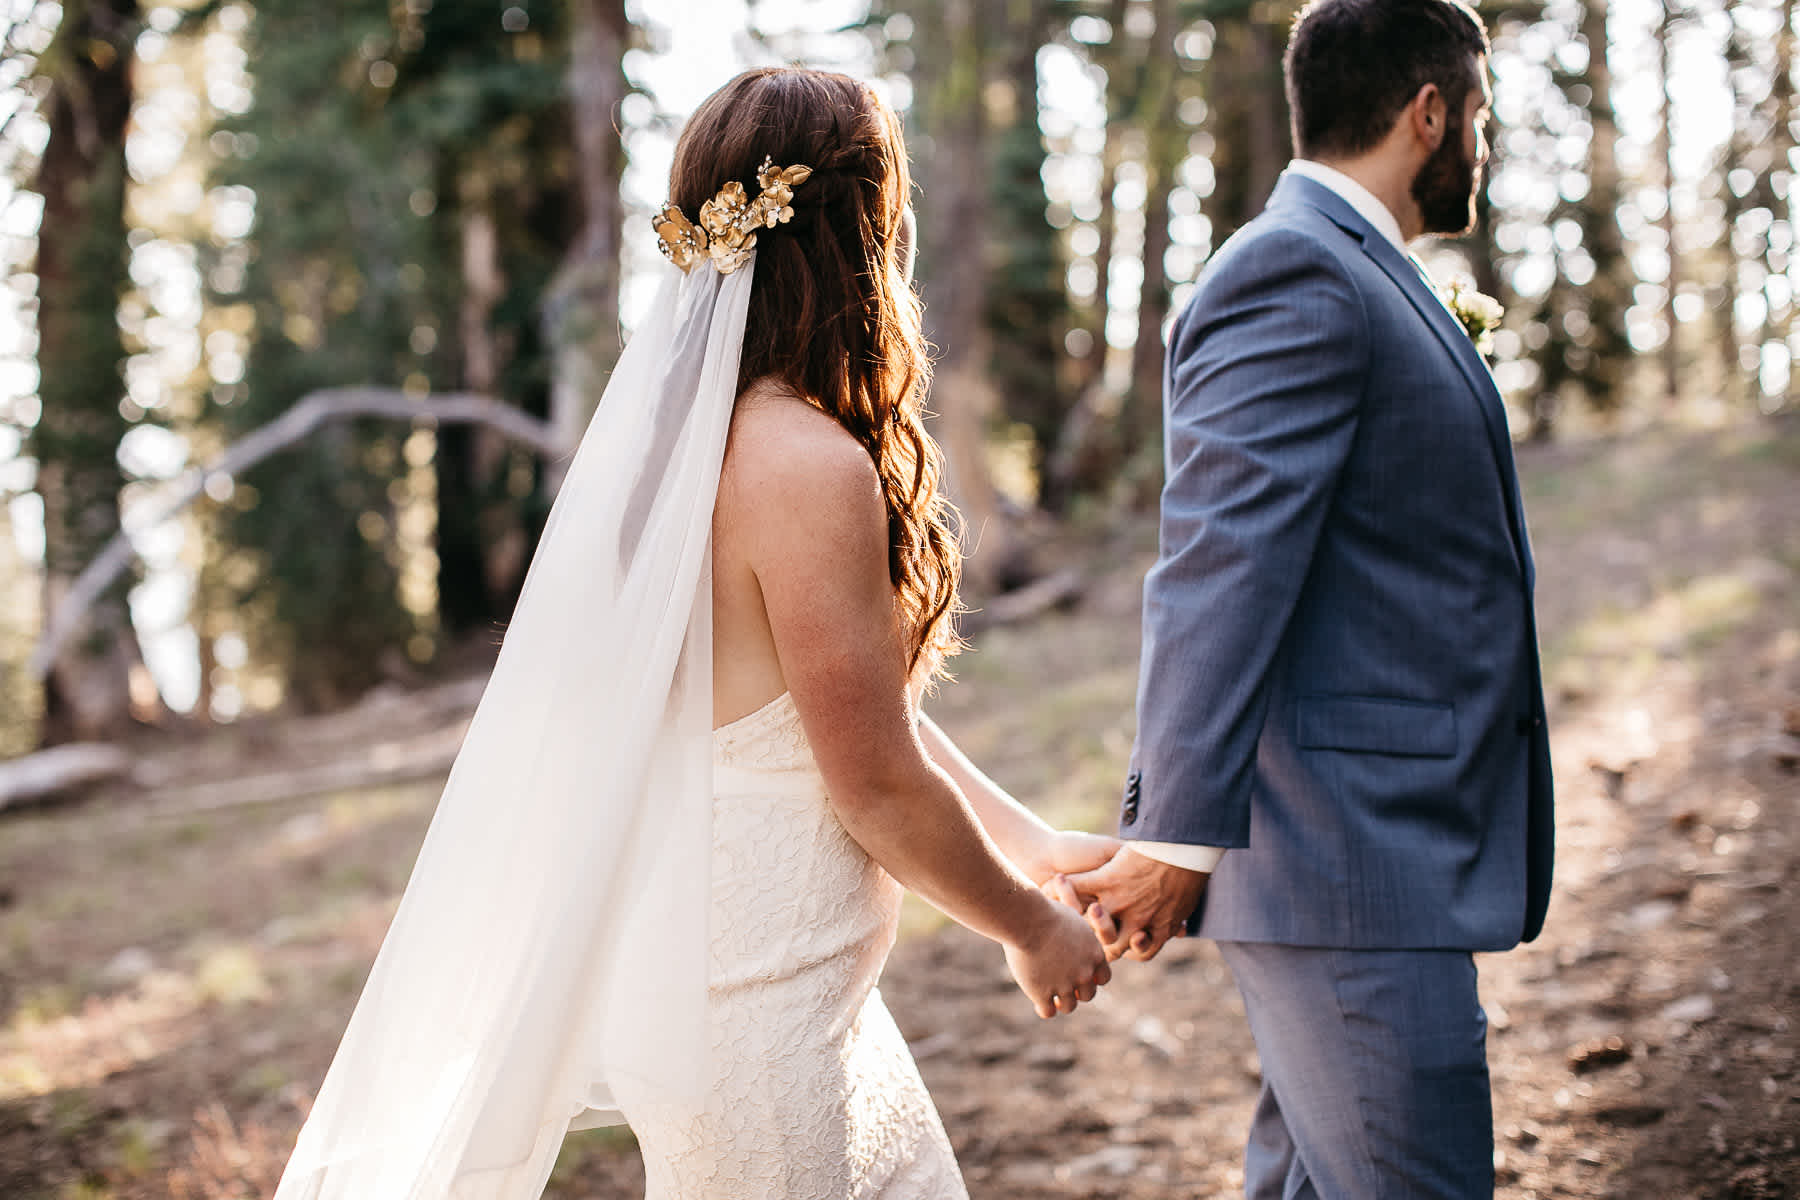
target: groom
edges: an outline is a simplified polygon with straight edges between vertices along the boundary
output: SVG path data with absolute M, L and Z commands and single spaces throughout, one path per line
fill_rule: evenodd
M 1127 849 L 1072 885 L 1103 902 L 1121 927 L 1112 953 L 1148 959 L 1185 924 L 1216 940 L 1241 989 L 1264 1073 L 1244 1168 L 1248 1197 L 1489 1197 L 1493 1191 L 1491 1106 L 1473 952 L 1508 948 L 1539 933 L 1548 899 L 1552 851 L 1551 779 L 1532 604 L 1533 573 L 1503 405 L 1485 363 L 1405 246 L 1420 235 L 1467 233 L 1486 151 L 1488 41 L 1478 17 L 1459 0 L 1312 0 L 1295 21 L 1284 64 L 1297 155 L 1262 213 L 1217 253 L 1171 333 L 1166 369 L 1167 459 L 1159 561 L 1146 580 L 1139 732 L 1120 817 Z

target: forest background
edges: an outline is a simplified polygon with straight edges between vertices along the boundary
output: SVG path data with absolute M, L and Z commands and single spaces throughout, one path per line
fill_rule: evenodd
M 247 1149 L 227 1109 L 204 1109 L 192 1078 L 156 1103 L 97 1108 L 89 1089 L 165 1055 L 154 1035 L 165 965 L 186 961 L 188 1015 L 269 1002 L 316 1016 L 277 1072 L 243 1083 L 243 1055 L 173 1057 L 249 1090 L 243 1110 L 296 1112 L 367 962 L 319 996 L 284 993 L 271 965 L 224 936 L 231 899 L 198 888 L 163 908 L 105 888 L 153 853 L 237 854 L 266 833 L 289 866 L 374 822 L 387 831 L 363 860 L 287 882 L 368 902 L 313 931 L 339 948 L 380 929 L 517 592 L 560 474 L 662 264 L 650 227 L 683 115 L 743 65 L 799 60 L 868 77 L 907 119 L 920 227 L 919 281 L 938 366 L 930 404 L 969 531 L 969 695 L 946 706 L 970 721 L 984 704 L 1060 704 L 1015 745 L 1058 754 L 1085 727 L 1101 745 L 1073 774 L 1094 794 L 1057 815 L 1099 826 L 1128 737 L 1136 586 L 1155 534 L 1163 334 L 1212 250 L 1259 210 L 1289 154 L 1279 63 L 1293 0 L 586 0 L 0 0 L 0 761 L 0 1088 L 0 1177 L 54 1196 L 96 1193 L 234 1194 L 279 1154 Z M 1494 150 L 1473 236 L 1420 247 L 1436 279 L 1467 281 L 1505 306 L 1490 354 L 1524 463 L 1534 529 L 1592 602 L 1545 597 L 1547 651 L 1565 716 L 1602 691 L 1617 709 L 1557 758 L 1610 804 L 1670 732 L 1657 693 L 1674 620 L 1692 625 L 1694 662 L 1756 661 L 1760 674 L 1714 673 L 1695 747 L 1737 718 L 1749 732 L 1709 769 L 1758 771 L 1743 795 L 1706 776 L 1724 815 L 1696 814 L 1692 774 L 1663 781 L 1649 828 L 1689 840 L 1780 817 L 1758 842 L 1793 899 L 1791 750 L 1800 736 L 1800 437 L 1795 422 L 1795 0 L 1553 0 L 1480 5 L 1494 38 Z M 204 824 L 193 813 L 262 806 L 256 834 Z M 1592 845 L 1603 878 L 1632 849 L 1611 825 Z M 1744 1084 L 1793 1091 L 1793 1037 L 1780 1026 L 1781 1071 Z M 1635 691 L 1600 688 L 1587 654 L 1612 655 Z M 123 1047 L 93 1051 L 95 1012 Z
M 249 712 L 338 708 L 383 680 L 412 680 L 488 640 L 508 614 L 555 483 L 659 263 L 647 230 L 682 114 L 743 62 L 803 60 L 870 76 L 908 117 L 919 189 L 921 281 L 939 368 L 932 402 L 970 534 L 975 603 L 1042 573 L 1032 554 L 1047 529 L 1152 507 L 1159 478 L 1161 334 L 1209 252 L 1260 208 L 1288 154 L 1278 63 L 1291 4 L 1166 0 L 631 5 L 584 0 L 153 5 L 9 1 L 0 162 L 0 492 L 3 496 L 0 751 L 116 736 L 148 723 L 229 721 Z M 1493 363 L 1522 439 L 1672 420 L 1728 421 L 1788 406 L 1792 357 L 1792 4 L 1786 0 L 1562 1 L 1488 8 L 1495 39 L 1495 152 L 1476 236 L 1429 252 L 1442 279 L 1465 278 L 1506 305 Z M 248 470 L 199 477 L 231 444 L 320 394 L 382 414 L 332 421 Z M 58 606 L 123 525 L 141 559 L 58 625 Z M 20 651 L 55 628 L 50 661 Z M 157 522 L 184 487 L 198 502 Z M 436 419 L 457 403 L 482 423 Z

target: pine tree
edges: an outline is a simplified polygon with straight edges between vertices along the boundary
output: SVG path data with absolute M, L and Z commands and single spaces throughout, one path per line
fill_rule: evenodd
M 1565 93 L 1584 100 L 1590 131 L 1586 168 L 1587 192 L 1580 202 L 1571 206 L 1581 230 L 1582 242 L 1593 276 L 1580 286 L 1576 299 L 1586 319 L 1576 344 L 1580 352 L 1575 374 L 1589 406 L 1604 412 L 1615 412 L 1623 402 L 1623 391 L 1632 353 L 1625 331 L 1624 314 L 1630 303 L 1633 277 L 1618 220 L 1623 190 L 1616 157 L 1617 131 L 1611 72 L 1608 59 L 1607 5 L 1601 0 L 1586 0 L 1582 7 L 1580 36 L 1587 49 L 1586 69 L 1575 79 L 1564 80 Z
M 480 385 L 542 416 L 548 406 L 549 372 L 538 329 L 538 304 L 574 227 L 562 68 L 563 9 L 549 0 L 496 9 L 470 0 L 394 8 L 379 0 L 356 0 L 327 10 L 301 0 L 265 0 L 248 34 L 256 107 L 228 128 L 256 150 L 221 169 L 221 181 L 250 187 L 257 199 L 253 262 L 241 294 L 219 297 L 254 307 L 255 333 L 241 394 L 227 393 L 219 416 L 236 429 L 263 424 L 318 387 L 357 384 L 430 391 Z M 331 428 L 313 444 L 252 471 L 229 525 L 230 536 L 254 565 L 241 601 L 258 659 L 281 669 L 294 699 L 309 708 L 339 704 L 406 661 L 431 655 L 439 609 L 451 631 L 490 628 L 506 614 L 529 548 L 529 502 L 541 507 L 534 464 L 485 435 L 452 429 L 436 433 L 437 605 L 400 602 L 398 518 L 431 499 L 412 494 L 403 453 L 409 430 L 371 423 Z
M 1556 219 L 1571 219 L 1581 230 L 1577 251 L 1559 247 L 1559 272 L 1553 293 L 1553 306 L 1543 317 L 1556 331 L 1546 349 L 1561 354 L 1561 362 L 1545 376 L 1560 386 L 1541 390 L 1541 396 L 1561 396 L 1561 381 L 1568 381 L 1592 410 L 1615 413 L 1624 401 L 1625 374 L 1631 369 L 1631 345 L 1625 336 L 1625 311 L 1630 305 L 1633 274 L 1617 219 L 1623 192 L 1616 155 L 1618 128 L 1613 110 L 1613 73 L 1607 59 L 1607 5 L 1601 0 L 1589 0 L 1580 7 L 1579 39 L 1589 52 L 1580 72 L 1553 71 L 1551 77 L 1572 109 L 1588 116 L 1588 159 L 1584 165 L 1588 190 L 1579 200 L 1561 200 Z M 1553 407 L 1535 409 L 1530 434 L 1535 440 L 1551 437 L 1556 414 Z
M 551 418 L 572 449 L 590 419 L 621 348 L 618 333 L 623 207 L 619 186 L 625 157 L 619 129 L 619 108 L 629 88 L 621 63 L 634 35 L 622 0 L 569 0 L 571 35 L 568 72 L 575 179 L 581 222 L 545 299 L 542 327 L 554 358 Z
M 947 490 L 958 506 L 970 534 L 964 577 L 965 589 L 976 596 L 1004 587 L 1020 570 L 1013 520 L 1002 506 L 986 453 L 1000 403 L 992 369 L 995 340 L 988 323 L 992 285 L 989 261 L 995 233 L 992 196 L 994 114 L 990 112 L 988 86 L 997 72 L 1005 15 L 1002 7 L 973 0 L 905 0 L 874 9 L 879 16 L 897 12 L 910 20 L 913 32 L 909 42 L 914 90 L 907 137 L 918 169 L 918 271 L 925 300 L 925 333 L 937 350 L 931 401 L 933 432 L 945 451 Z
M 1040 122 L 1037 55 L 1049 36 L 1054 11 L 1050 0 L 1018 0 L 1006 7 L 1007 23 L 1000 41 L 999 64 L 988 87 L 1005 100 L 992 115 L 989 254 L 985 320 L 991 341 L 991 369 L 1003 420 L 1022 425 L 1031 434 L 1034 468 L 1040 471 L 1068 413 L 1071 401 L 1066 372 L 1062 370 L 1065 336 L 1071 316 L 1065 278 L 1067 264 L 1062 239 L 1048 220 L 1043 174 L 1047 154 Z
M 1215 245 L 1260 213 L 1289 154 L 1289 137 L 1284 118 L 1287 111 L 1281 75 L 1282 33 L 1299 4 L 1286 0 L 1277 5 L 1258 5 L 1245 0 L 1215 0 L 1203 6 L 1218 33 L 1203 91 L 1211 114 L 1206 127 L 1213 140 L 1212 164 L 1218 184 L 1206 208 L 1214 228 Z
M 1136 332 L 1131 355 L 1131 384 L 1126 406 L 1129 443 L 1134 454 L 1161 461 L 1163 326 L 1169 312 L 1170 292 L 1164 264 L 1169 245 L 1170 197 L 1182 159 L 1186 157 L 1188 138 L 1178 119 L 1180 96 L 1179 64 L 1175 48 L 1176 10 L 1175 0 L 1153 0 L 1146 25 L 1143 83 L 1137 99 L 1137 123 L 1145 146 L 1142 164 L 1145 190 L 1141 260 L 1143 271 L 1139 294 Z M 1150 487 L 1142 498 L 1152 501 L 1156 490 Z
M 1720 169 L 1726 228 L 1727 294 L 1718 315 L 1730 332 L 1720 349 L 1743 397 L 1761 396 L 1759 372 L 1764 347 L 1787 340 L 1793 304 L 1783 288 L 1769 283 L 1787 272 L 1789 250 L 1773 237 L 1778 222 L 1789 220 L 1792 177 L 1790 158 L 1795 146 L 1792 65 L 1794 0 L 1780 0 L 1772 4 L 1741 4 L 1733 8 L 1733 25 L 1726 51 L 1734 97 L 1733 133 L 1724 148 Z M 1753 328 L 1741 332 L 1732 321 L 1740 298 L 1762 315 Z M 1774 37 L 1766 37 L 1766 25 L 1774 25 Z
M 1684 283 L 1685 266 L 1678 242 L 1678 224 L 1675 213 L 1678 184 L 1672 135 L 1677 86 L 1672 65 L 1672 44 L 1680 25 L 1680 0 L 1661 0 L 1661 18 L 1656 33 L 1658 72 L 1662 95 L 1662 118 L 1658 126 L 1655 150 L 1662 176 L 1663 206 L 1659 222 L 1665 246 L 1667 265 L 1664 287 L 1664 319 L 1667 331 L 1660 354 L 1665 402 L 1673 402 L 1680 396 L 1682 369 L 1680 326 L 1678 314 L 1681 289 Z
M 132 64 L 140 17 L 136 0 L 66 0 L 55 39 L 36 67 L 51 83 L 45 109 L 51 132 L 33 185 L 44 201 L 37 251 L 40 416 L 28 444 L 39 465 L 36 488 L 44 503 L 46 613 L 97 550 L 120 528 L 119 500 L 124 481 L 115 453 L 129 424 L 121 411 L 125 351 L 116 314 L 127 280 L 125 135 L 132 107 Z M 116 735 L 131 724 L 129 673 L 139 657 L 122 585 L 91 610 L 84 630 L 54 663 L 45 682 L 43 740 L 50 743 Z

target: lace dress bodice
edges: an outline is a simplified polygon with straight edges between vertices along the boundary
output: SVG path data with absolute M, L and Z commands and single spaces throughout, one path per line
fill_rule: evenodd
M 715 990 L 762 984 L 822 970 L 834 976 L 842 997 L 811 996 L 808 1003 L 855 1007 L 875 985 L 897 933 L 902 888 L 852 840 L 831 809 L 795 706 L 785 693 L 763 708 L 714 732 L 714 784 L 712 985 Z M 846 1019 L 845 1012 L 820 1013 L 834 1020 Z
M 941 1122 L 875 985 L 897 933 L 901 888 L 846 832 L 833 811 L 792 699 L 785 694 L 755 712 L 714 731 L 714 795 L 709 1004 L 712 1098 L 703 1112 L 676 1112 L 648 1100 L 619 1097 L 645 1157 L 648 1200 L 956 1200 L 966 1194 Z

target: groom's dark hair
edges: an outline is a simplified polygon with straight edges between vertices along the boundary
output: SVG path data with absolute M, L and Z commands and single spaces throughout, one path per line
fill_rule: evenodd
M 1489 53 L 1489 42 L 1481 20 L 1463 0 L 1310 0 L 1296 16 L 1283 63 L 1295 153 L 1304 158 L 1351 156 L 1371 149 L 1391 131 L 1402 110 L 1427 83 L 1435 83 L 1444 95 L 1453 121 L 1458 119 L 1471 89 L 1478 87 L 1475 60 Z

